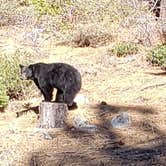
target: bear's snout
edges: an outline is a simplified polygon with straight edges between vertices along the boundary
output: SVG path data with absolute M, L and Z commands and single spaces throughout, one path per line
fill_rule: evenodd
M 21 74 L 20 77 L 21 80 L 27 80 L 27 78 L 25 74 Z

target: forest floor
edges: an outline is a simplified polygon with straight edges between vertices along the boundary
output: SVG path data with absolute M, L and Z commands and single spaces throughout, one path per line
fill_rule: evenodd
M 76 67 L 82 73 L 82 88 L 77 98 L 78 102 L 78 109 L 72 110 L 68 112 L 69 125 L 69 129 L 65 130 L 57 129 L 53 129 L 46 131 L 52 139 L 48 139 L 40 132 L 38 132 L 38 114 L 33 110 L 38 106 L 43 97 L 33 97 L 23 101 L 11 101 L 5 111 L 0 114 L 0 165 L 5 166 L 72 166 L 83 166 L 87 165 L 91 166 L 106 166 L 136 165 L 140 166 L 145 165 L 165 165 L 166 157 L 166 92 L 166 72 L 157 67 L 153 67 L 146 62 L 145 53 L 140 53 L 119 58 L 110 55 L 108 50 L 109 46 L 105 46 L 97 48 L 88 47 L 86 48 L 79 48 L 68 46 L 54 46 L 53 41 L 48 44 L 46 40 L 41 47 L 36 48 L 42 54 L 48 54 L 45 58 L 39 55 L 36 59 L 45 62 L 66 62 Z M 21 41 L 16 41 L 10 29 L 10 37 L 5 37 L 4 30 L 0 32 L 1 36 L 0 43 L 1 52 L 13 52 L 18 49 L 25 49 L 29 50 L 34 48 L 32 46 L 22 45 Z M 90 123 L 96 125 L 99 129 L 95 132 L 83 132 L 73 129 L 72 125 L 74 117 L 81 117 Z M 111 125 L 111 119 L 120 112 L 127 112 L 131 118 L 131 125 L 120 129 L 113 128 Z M 26 112 L 17 118 L 17 112 Z M 32 109 L 25 110 L 25 105 L 29 105 Z M 21 35 L 21 30 L 17 33 Z

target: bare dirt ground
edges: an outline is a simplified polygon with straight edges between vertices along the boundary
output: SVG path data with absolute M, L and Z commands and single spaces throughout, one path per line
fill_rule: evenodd
M 52 139 L 46 139 L 43 134 L 37 132 L 38 117 L 33 108 L 18 118 L 16 113 L 25 110 L 23 106 L 29 103 L 32 108 L 38 106 L 42 99 L 41 97 L 31 98 L 24 101 L 11 101 L 5 112 L 0 113 L 0 165 L 5 166 L 72 166 L 96 165 L 100 166 L 139 165 L 165 165 L 166 157 L 166 100 L 166 95 L 165 91 L 166 85 L 166 72 L 159 68 L 150 66 L 146 61 L 144 54 L 140 54 L 119 58 L 109 55 L 108 50 L 108 46 L 97 48 L 76 48 L 64 46 L 58 46 L 56 47 L 52 44 L 45 42 L 42 46 L 38 48 L 41 53 L 47 52 L 50 55 L 45 58 L 36 57 L 36 61 L 51 62 L 66 62 L 76 67 L 81 72 L 83 81 L 81 90 L 78 96 L 81 96 L 78 102 L 79 107 L 75 110 L 69 111 L 68 120 L 70 128 L 66 130 L 56 129 L 51 129 L 48 132 Z M 77 116 L 86 118 L 89 123 L 97 125 L 99 130 L 91 133 L 78 131 L 72 129 L 73 118 Z M 131 126 L 120 129 L 111 128 L 111 118 L 121 112 L 128 112 L 132 119 Z M 12 35 L 6 39 L 2 34 L 0 45 L 3 52 L 7 51 L 11 52 L 24 47 L 21 42 L 14 39 Z M 31 49 L 31 47 L 26 46 L 27 49 Z

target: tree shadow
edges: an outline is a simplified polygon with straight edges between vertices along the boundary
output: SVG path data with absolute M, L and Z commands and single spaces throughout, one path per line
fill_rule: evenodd
M 30 162 L 30 166 L 46 165 L 55 166 L 65 166 L 63 165 L 69 166 L 73 165 L 78 166 L 76 165 L 81 166 L 87 165 L 92 166 L 97 166 L 95 165 L 103 166 L 101 161 L 98 163 L 94 162 L 95 156 L 92 155 L 94 154 L 89 154 L 89 156 L 83 153 L 71 152 L 62 152 L 60 153 L 56 152 L 52 152 L 52 153 L 46 156 L 43 156 L 43 154 L 35 153 L 33 153 Z M 45 160 L 42 160 L 43 157 L 46 157 Z
M 113 144 L 109 145 L 109 144 L 103 146 L 100 150 L 101 154 L 104 154 L 112 157 L 119 160 L 120 161 L 120 165 L 126 165 L 131 164 L 138 165 L 142 163 L 143 165 L 152 164 L 156 163 L 161 165 L 165 164 L 164 160 L 166 159 L 166 148 L 165 133 L 164 133 L 154 124 L 149 121 L 142 120 L 141 122 L 140 119 L 137 123 L 132 126 L 136 129 L 140 129 L 142 133 L 153 134 L 155 134 L 156 138 L 152 141 L 148 141 L 143 143 L 141 147 L 138 145 L 131 146 L 127 146 L 126 147 L 125 142 L 121 144 Z M 139 114 L 143 114 L 143 116 L 156 114 L 156 113 L 155 109 L 144 106 L 135 105 L 133 106 L 129 106 L 117 105 L 119 106 L 113 105 L 109 105 L 105 103 L 100 103 L 102 104 L 99 104 L 94 107 L 93 108 L 97 109 L 98 107 L 99 111 L 100 112 L 104 112 L 98 115 L 102 117 L 102 121 L 106 121 L 108 120 L 104 118 L 107 117 L 102 115 L 110 113 L 112 114 L 116 114 L 122 111 L 129 111 L 127 112 L 133 111 L 138 113 Z M 116 139 L 118 136 L 115 131 L 114 134 L 116 135 Z M 109 130 L 114 131 L 113 127 Z
M 166 144 L 164 140 L 160 143 L 155 145 L 150 146 L 145 146 L 141 148 L 139 147 L 129 147 L 125 146 L 121 147 L 115 147 L 109 146 L 111 147 L 103 148 L 101 149 L 101 153 L 103 153 L 107 155 L 109 155 L 116 158 L 116 159 L 120 159 L 122 162 L 124 164 L 122 165 L 131 163 L 136 164 L 155 164 L 153 163 L 160 164 L 165 164 L 164 161 L 164 159 L 166 155 Z M 163 157 L 163 159 L 159 159 Z
M 119 105 L 109 105 L 105 102 L 103 103 L 95 105 L 91 107 L 96 110 L 96 114 L 100 119 L 102 124 L 98 124 L 99 130 L 93 133 L 88 133 L 77 130 L 72 131 L 71 129 L 66 130 L 63 134 L 65 134 L 67 140 L 74 141 L 75 143 L 75 150 L 71 152 L 70 145 L 64 144 L 65 150 L 64 149 L 47 154 L 48 153 L 36 153 L 32 160 L 34 164 L 36 161 L 37 165 L 42 165 L 44 161 L 46 165 L 94 165 L 104 166 L 111 165 L 119 166 L 134 165 L 138 166 L 149 165 L 165 165 L 166 157 L 166 140 L 165 134 L 159 128 L 159 127 L 149 121 L 145 121 L 144 119 L 140 119 L 132 126 L 136 131 L 137 129 L 141 130 L 141 134 L 145 133 L 148 134 L 155 134 L 155 138 L 150 140 L 144 141 L 143 143 L 127 144 L 120 133 L 124 130 L 118 130 L 118 132 L 112 127 L 108 127 L 103 124 L 107 121 L 107 114 L 116 114 L 122 111 L 133 111 L 143 116 L 156 115 L 156 110 L 145 106 L 133 105 L 129 106 Z M 54 138 L 56 138 L 58 134 L 54 134 Z M 63 144 L 63 137 L 61 140 L 61 144 Z M 76 149 L 80 146 L 81 148 Z
M 101 112 L 105 113 L 109 113 L 109 112 L 114 114 L 117 113 L 121 112 L 122 111 L 134 111 L 138 113 L 145 114 L 154 114 L 156 113 L 155 109 L 151 108 L 151 107 L 136 105 L 127 106 L 121 105 L 108 105 L 108 104 L 104 102 L 105 103 L 96 104 L 96 105 L 91 107 L 91 108 L 100 110 Z

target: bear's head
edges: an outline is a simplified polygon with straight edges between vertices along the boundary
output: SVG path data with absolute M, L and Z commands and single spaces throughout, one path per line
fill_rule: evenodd
M 20 64 L 21 65 L 19 65 L 21 70 L 21 74 L 20 78 L 24 80 L 33 79 L 33 69 L 30 64 L 30 66 L 24 66 Z

